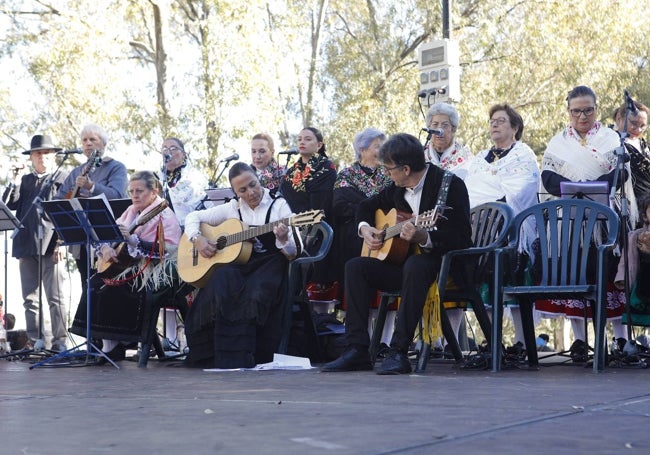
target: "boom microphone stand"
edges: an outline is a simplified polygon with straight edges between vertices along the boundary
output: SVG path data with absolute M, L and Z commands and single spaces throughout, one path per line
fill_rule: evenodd
M 628 254 L 629 247 L 628 243 L 629 221 L 629 213 L 628 200 L 625 191 L 623 182 L 619 191 L 620 197 L 620 206 L 622 253 L 624 266 L 624 290 L 626 305 L 626 312 L 628 320 L 627 329 L 627 341 L 623 350 L 624 353 L 629 356 L 637 354 L 638 350 L 632 338 L 632 325 L 630 303 L 629 305 L 631 292 L 630 285 Z M 615 150 L 617 158 L 617 163 L 610 195 L 610 199 L 613 205 L 618 184 L 618 181 L 624 174 L 626 164 L 630 159 L 625 146 L 625 140 L 628 136 L 627 129 L 629 113 L 638 112 L 634 102 L 626 89 L 624 93 L 626 107 L 624 125 L 623 131 L 619 131 L 620 141 L 620 145 Z M 645 362 L 641 362 L 643 367 L 645 367 Z

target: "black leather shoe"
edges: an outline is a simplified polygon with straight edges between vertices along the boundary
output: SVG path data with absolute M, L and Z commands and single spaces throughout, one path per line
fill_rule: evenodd
M 120 343 L 110 351 L 104 354 L 114 362 L 117 362 L 125 359 L 126 353 L 126 347 Z M 98 357 L 96 365 L 103 365 L 109 362 L 103 357 Z
M 322 372 L 334 372 L 357 371 L 367 371 L 373 369 L 369 353 L 367 349 L 360 349 L 356 347 L 348 347 L 339 358 L 322 366 L 321 369 Z
M 377 372 L 378 375 L 394 375 L 411 373 L 412 369 L 411 364 L 407 356 L 403 353 L 392 348 L 387 357 L 383 361 Z

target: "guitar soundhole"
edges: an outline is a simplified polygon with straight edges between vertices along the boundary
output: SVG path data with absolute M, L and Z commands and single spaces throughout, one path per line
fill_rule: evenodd
M 216 243 L 217 250 L 223 250 L 227 245 L 227 240 L 226 236 L 222 236 L 217 238 Z

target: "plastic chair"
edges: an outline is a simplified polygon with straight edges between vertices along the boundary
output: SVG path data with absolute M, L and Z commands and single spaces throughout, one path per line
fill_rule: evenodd
M 278 349 L 278 353 L 287 353 L 291 332 L 291 327 L 294 313 L 300 313 L 304 324 L 304 330 L 306 338 L 304 349 L 310 353 L 309 357 L 316 359 L 321 356 L 317 332 L 311 316 L 311 309 L 306 289 L 309 265 L 321 260 L 327 255 L 332 244 L 333 238 L 333 230 L 326 222 L 322 221 L 310 227 L 301 229 L 301 234 L 303 245 L 301 255 L 293 260 L 289 264 L 287 295 L 282 324 L 282 338 Z
M 500 371 L 501 365 L 502 321 L 504 300 L 516 299 L 520 305 L 525 342 L 529 365 L 534 368 L 538 367 L 533 318 L 533 302 L 540 299 L 580 299 L 592 302 L 595 334 L 593 372 L 601 371 L 605 364 L 605 351 L 606 297 L 608 252 L 616 243 L 619 226 L 619 218 L 613 210 L 602 204 L 584 199 L 557 199 L 532 206 L 518 214 L 512 223 L 507 246 L 496 250 L 495 259 L 493 316 L 492 372 Z M 522 226 L 529 217 L 533 217 L 537 229 L 541 247 L 537 260 L 541 265 L 541 277 L 537 284 L 507 283 L 503 277 L 511 275 L 506 258 L 516 252 L 520 239 Z M 589 259 L 589 246 L 593 244 L 594 234 L 603 239 L 595 250 L 595 275 L 588 267 Z
M 466 302 L 470 303 L 489 345 L 492 345 L 491 340 L 492 326 L 480 292 L 480 286 L 485 280 L 494 251 L 505 244 L 514 215 L 512 208 L 503 202 L 489 202 L 478 206 L 471 210 L 472 244 L 469 248 L 449 251 L 443 256 L 440 271 L 438 277 L 440 301 L 442 306 L 442 330 L 456 361 L 462 361 L 463 355 L 457 337 L 452 328 L 445 312 L 448 302 Z M 452 267 L 461 267 L 468 285 L 461 288 L 456 286 L 449 280 Z M 425 371 L 430 352 L 430 344 L 424 343 L 418 358 L 416 371 Z
M 138 359 L 138 368 L 146 368 L 152 347 L 156 354 L 157 360 L 170 360 L 185 356 L 185 352 L 181 352 L 175 355 L 167 356 L 156 328 L 161 308 L 172 308 L 178 311 L 182 319 L 188 310 L 188 305 L 185 296 L 190 288 L 190 285 L 183 283 L 176 291 L 173 295 L 168 298 L 158 298 L 150 291 L 140 291 L 145 295 L 142 313 L 142 329 L 140 339 L 140 353 Z

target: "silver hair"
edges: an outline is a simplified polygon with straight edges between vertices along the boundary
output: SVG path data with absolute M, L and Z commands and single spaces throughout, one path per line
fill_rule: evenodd
M 383 140 L 387 137 L 383 132 L 375 128 L 367 128 L 362 131 L 356 135 L 353 141 L 353 147 L 355 152 L 355 156 L 358 161 L 361 158 L 360 151 L 368 148 L 372 142 L 378 138 Z
M 102 141 L 105 147 L 108 142 L 108 136 L 104 129 L 98 125 L 90 123 L 84 126 L 80 133 L 80 138 L 83 138 L 84 135 L 89 133 L 92 134 L 96 134 Z
M 455 107 L 449 104 L 445 103 L 434 103 L 430 108 L 426 116 L 425 120 L 428 127 L 432 117 L 439 114 L 448 116 L 450 120 L 452 127 L 457 128 L 459 124 L 459 115 Z

